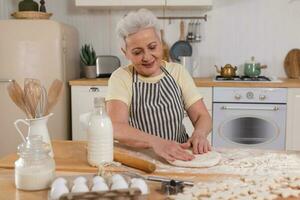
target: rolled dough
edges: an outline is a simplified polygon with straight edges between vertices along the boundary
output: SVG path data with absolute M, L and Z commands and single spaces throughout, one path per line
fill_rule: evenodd
M 221 154 L 215 151 L 209 151 L 209 152 L 202 154 L 193 155 L 196 157 L 193 160 L 189 161 L 176 160 L 172 162 L 168 161 L 171 164 L 176 166 L 185 167 L 201 168 L 202 167 L 211 167 L 216 165 L 220 162 L 221 158 Z M 192 154 L 192 151 L 190 150 L 185 150 L 188 152 Z

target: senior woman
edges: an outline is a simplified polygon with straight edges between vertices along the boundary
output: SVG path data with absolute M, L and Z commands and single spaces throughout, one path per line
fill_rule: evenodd
M 141 9 L 135 12 L 131 12 L 120 21 L 117 26 L 117 31 L 123 43 L 121 49 L 131 64 L 120 68 L 114 72 L 109 80 L 108 87 L 108 93 L 106 97 L 107 103 L 107 110 L 113 124 L 114 130 L 114 138 L 122 143 L 133 147 L 144 148 L 152 148 L 155 153 L 161 157 L 169 161 L 180 160 L 188 161 L 193 159 L 194 155 L 187 153 L 185 149 L 192 147 L 194 154 L 206 153 L 212 149 L 207 139 L 207 136 L 211 130 L 211 118 L 193 81 L 193 80 L 184 67 L 176 63 L 169 63 L 162 60 L 163 53 L 158 20 L 149 10 Z M 194 126 L 194 130 L 190 138 L 188 135 L 182 123 L 185 109 Z

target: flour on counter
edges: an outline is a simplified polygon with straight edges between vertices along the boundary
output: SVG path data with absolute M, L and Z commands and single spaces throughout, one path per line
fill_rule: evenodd
M 300 155 L 295 153 L 287 153 L 248 149 L 217 149 L 214 151 L 218 151 L 221 154 L 222 158 L 218 165 L 212 167 L 206 168 L 195 168 L 191 169 L 171 166 L 158 161 L 156 163 L 158 167 L 157 170 L 162 172 L 165 171 L 171 172 L 210 173 L 227 174 L 242 175 L 268 175 L 282 174 L 282 172 L 296 173 L 300 173 Z

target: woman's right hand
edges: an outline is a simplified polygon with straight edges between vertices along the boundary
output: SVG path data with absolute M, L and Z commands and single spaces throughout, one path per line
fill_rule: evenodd
M 171 141 L 156 137 L 150 141 L 151 146 L 156 154 L 167 160 L 173 162 L 171 161 L 179 160 L 188 161 L 194 159 L 194 155 L 190 154 L 184 150 L 183 146 L 180 144 L 174 141 Z

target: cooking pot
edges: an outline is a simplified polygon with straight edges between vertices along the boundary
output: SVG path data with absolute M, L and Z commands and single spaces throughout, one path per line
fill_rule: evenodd
M 260 63 L 256 62 L 255 63 L 255 59 L 252 55 L 250 62 L 246 62 L 244 65 L 244 74 L 245 76 L 254 77 L 258 77 L 260 75 L 261 71 L 261 69 L 266 68 L 268 67 L 265 65 L 261 65 Z
M 230 64 L 226 64 L 223 68 L 222 66 L 220 70 L 217 65 L 215 65 L 216 69 L 217 72 L 221 74 L 220 75 L 226 78 L 231 78 L 235 76 L 236 76 L 236 72 L 237 68 L 236 66 L 234 67 L 233 68 Z

